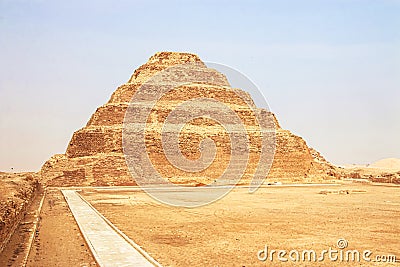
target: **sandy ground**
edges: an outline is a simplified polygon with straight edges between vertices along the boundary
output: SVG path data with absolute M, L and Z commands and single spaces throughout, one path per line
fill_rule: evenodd
M 39 225 L 38 232 L 28 259 L 28 266 L 97 266 L 95 261 L 81 234 L 77 225 L 69 210 L 60 190 L 48 190 L 41 214 L 41 222 Z
M 39 267 L 50 266 L 97 266 L 95 261 L 81 234 L 77 225 L 74 220 L 60 191 L 56 189 L 49 189 L 47 193 L 42 209 L 35 239 L 32 245 L 27 262 L 27 266 L 35 266 Z M 0 266 L 20 266 L 26 253 L 25 247 L 29 245 L 29 237 L 31 233 L 28 228 L 32 219 L 28 215 L 24 220 L 27 224 L 19 229 L 13 236 L 10 242 L 6 248 L 0 255 Z M 34 202 L 35 209 L 39 206 L 38 202 Z
M 248 194 L 246 189 L 236 189 L 220 201 L 203 207 L 191 209 L 166 206 L 155 201 L 142 192 L 115 191 L 90 189 L 82 191 L 82 195 L 119 228 L 164 266 L 268 266 L 293 265 L 292 261 L 283 264 L 276 258 L 262 262 L 257 257 L 257 252 L 268 246 L 269 250 L 298 250 L 301 254 L 303 250 L 314 249 L 319 257 L 322 250 L 337 249 L 337 240 L 343 238 L 347 240 L 349 246 L 342 251 L 358 249 L 361 253 L 365 250 L 372 250 L 371 260 L 377 255 L 397 255 L 400 259 L 400 227 L 400 187 L 361 185 L 348 185 L 323 187 L 272 187 L 262 188 L 254 194 Z M 326 255 L 325 261 L 312 264 L 308 262 L 296 263 L 299 266 L 388 266 L 388 263 L 365 262 L 331 262 Z
M 387 159 L 382 159 L 373 163 L 368 166 L 371 168 L 378 168 L 389 169 L 393 171 L 400 171 L 400 159 L 396 158 L 385 158 Z
M 348 241 L 348 247 L 343 250 L 372 250 L 371 260 L 377 255 L 395 255 L 400 259 L 400 227 L 400 186 L 356 184 L 338 186 L 288 187 L 271 186 L 261 189 L 253 194 L 248 194 L 246 189 L 238 188 L 219 201 L 199 208 L 184 208 L 172 207 L 156 202 L 146 194 L 138 190 L 132 191 L 125 189 L 83 189 L 81 194 L 120 229 L 164 266 L 355 266 L 400 266 L 400 263 L 394 264 L 371 262 L 331 262 L 327 256 L 323 262 L 311 262 L 305 261 L 295 264 L 291 261 L 282 264 L 275 254 L 272 260 L 260 261 L 257 257 L 257 252 L 268 246 L 268 250 L 297 250 L 301 254 L 303 250 L 315 249 L 318 258 L 322 250 L 337 249 L 337 240 L 342 237 Z M 36 237 L 28 258 L 28 266 L 97 266 L 59 190 L 55 189 L 48 189 L 41 214 L 41 218 Z M 29 211 L 27 216 L 7 247 L 0 255 L 0 266 L 19 266 L 30 234 L 29 227 L 32 220 Z

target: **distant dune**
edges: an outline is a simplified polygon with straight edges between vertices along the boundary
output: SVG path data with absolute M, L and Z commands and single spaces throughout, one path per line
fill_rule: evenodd
M 387 169 L 396 170 L 400 170 L 400 159 L 396 158 L 386 158 L 388 159 L 383 159 L 375 162 L 369 165 L 369 168 L 376 168 Z

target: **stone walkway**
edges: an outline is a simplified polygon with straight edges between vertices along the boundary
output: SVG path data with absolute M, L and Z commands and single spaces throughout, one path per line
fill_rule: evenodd
M 96 260 L 101 267 L 106 266 L 160 266 L 156 261 L 143 251 L 139 252 L 134 246 L 133 241 L 127 239 L 123 234 L 113 227 L 90 205 L 74 190 L 61 190 L 77 223 Z

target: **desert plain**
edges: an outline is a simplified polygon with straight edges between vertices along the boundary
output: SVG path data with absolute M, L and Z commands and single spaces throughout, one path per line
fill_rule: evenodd
M 169 206 L 158 202 L 137 187 L 93 188 L 76 188 L 80 194 L 119 229 L 140 246 L 163 266 L 351 266 L 397 266 L 398 263 L 377 262 L 375 256 L 400 255 L 399 227 L 400 219 L 400 204 L 399 186 L 383 184 L 369 184 L 348 182 L 343 184 L 317 185 L 278 185 L 264 186 L 251 195 L 246 187 L 238 187 L 220 200 L 205 206 L 193 209 Z M 48 188 L 40 215 L 40 223 L 35 233 L 36 238 L 29 245 L 29 227 L 20 227 L 12 238 L 0 257 L 0 266 L 12 266 L 23 261 L 26 256 L 26 266 L 98 266 L 71 214 L 59 188 Z M 318 262 L 319 253 L 330 248 L 337 249 L 338 239 L 345 239 L 349 246 L 344 250 L 372 251 L 371 261 L 332 261 L 327 258 Z M 301 251 L 313 249 L 317 254 L 317 261 L 292 261 L 284 262 L 275 257 L 262 262 L 257 255 L 266 245 L 271 250 Z M 39 205 L 37 200 L 32 206 Z
M 143 266 L 130 262 L 122 264 L 123 255 L 109 238 L 113 236 L 144 258 L 147 266 L 375 266 L 398 266 L 400 257 L 400 193 L 400 159 L 386 159 L 367 166 L 336 166 L 328 161 L 317 151 L 309 146 L 304 139 L 281 127 L 275 114 L 265 109 L 256 107 L 250 95 L 241 89 L 231 88 L 224 74 L 209 68 L 195 54 L 172 52 L 158 52 L 137 69 L 126 83 L 117 88 L 107 103 L 96 110 L 85 126 L 74 133 L 64 154 L 56 154 L 44 163 L 40 171 L 35 173 L 0 173 L 0 266 Z M 148 126 L 143 146 L 157 171 L 172 183 L 189 187 L 203 187 L 204 198 L 219 186 L 208 187 L 230 163 L 231 153 L 242 153 L 240 145 L 234 149 L 223 127 L 208 118 L 189 120 L 177 139 L 183 155 L 194 161 L 200 158 L 200 143 L 205 137 L 214 141 L 218 155 L 210 166 L 201 171 L 191 172 L 170 164 L 161 141 L 162 126 L 168 115 L 178 104 L 197 97 L 218 100 L 237 114 L 248 133 L 249 156 L 235 162 L 234 168 L 246 162 L 241 181 L 226 196 L 194 208 L 164 204 L 156 200 L 139 186 L 132 173 L 146 177 L 150 170 L 149 166 L 141 164 L 140 139 L 134 135 L 123 138 L 125 125 L 142 126 L 144 121 L 125 122 L 133 103 L 129 102 L 139 90 L 142 103 L 134 103 L 134 114 L 142 114 L 164 83 L 149 83 L 143 92 L 141 87 L 161 72 L 182 65 L 177 74 L 166 76 L 173 83 L 185 70 L 198 75 L 199 82 L 186 83 L 163 95 L 146 122 Z M 249 185 L 260 163 L 262 152 L 262 133 L 269 133 L 273 143 L 269 143 L 271 161 L 264 162 L 270 169 L 262 186 L 253 193 L 249 193 Z M 181 110 L 176 119 L 183 119 L 193 110 L 217 116 L 222 111 L 203 104 Z M 78 214 L 76 205 L 84 207 L 93 217 Z M 128 155 L 124 140 L 132 141 L 131 151 L 137 156 Z M 268 131 L 258 132 L 263 124 Z M 193 201 L 176 196 L 182 202 Z M 108 229 L 101 228 L 92 217 Z M 174 121 L 171 130 L 179 124 Z

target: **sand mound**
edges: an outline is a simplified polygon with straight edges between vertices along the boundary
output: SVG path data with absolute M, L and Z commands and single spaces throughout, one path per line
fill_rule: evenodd
M 386 158 L 388 159 L 383 159 L 375 162 L 369 165 L 370 168 L 376 168 L 387 169 L 396 170 L 400 170 L 400 159 L 396 158 Z

